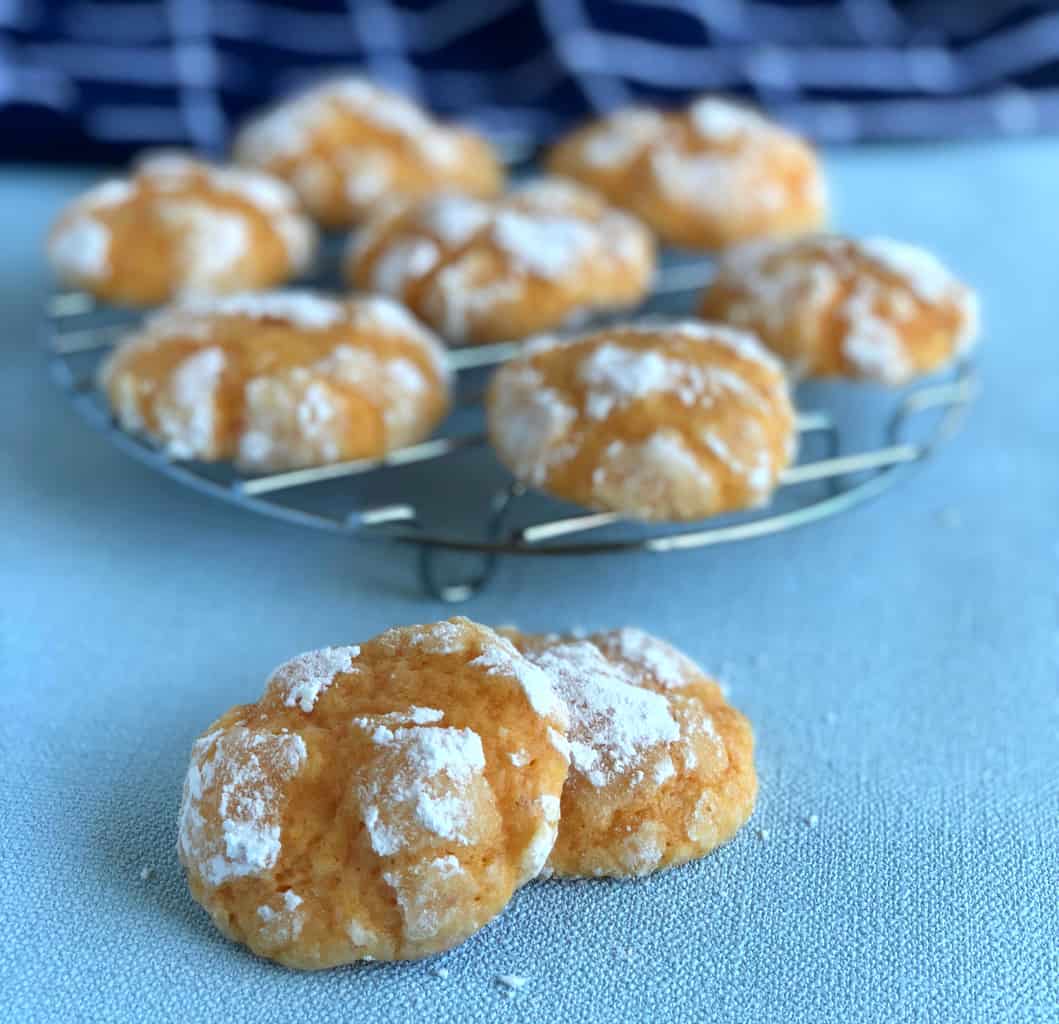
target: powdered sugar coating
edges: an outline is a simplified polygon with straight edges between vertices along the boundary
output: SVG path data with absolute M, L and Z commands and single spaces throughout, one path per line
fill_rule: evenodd
M 217 887 L 232 878 L 266 873 L 277 863 L 281 848 L 280 817 L 284 798 L 282 786 L 300 772 L 308 755 L 303 737 L 290 733 L 264 733 L 237 726 L 207 735 L 195 743 L 185 784 L 179 822 L 179 850 L 186 859 L 196 862 L 206 883 Z M 208 807 L 215 815 L 220 829 L 208 823 L 203 811 Z
M 341 673 L 355 671 L 354 662 L 361 650 L 358 645 L 323 648 L 301 654 L 274 669 L 267 683 L 268 689 L 276 694 L 287 707 L 298 707 L 305 713 L 311 713 L 319 696 L 332 682 L 335 676 Z
M 644 219 L 666 242 L 698 248 L 722 248 L 751 238 L 788 234 L 816 227 L 825 216 L 826 196 L 822 178 L 810 147 L 797 137 L 755 111 L 718 97 L 706 96 L 693 101 L 685 110 L 666 113 L 633 109 L 614 112 L 566 137 L 553 150 L 548 164 L 553 171 L 585 182 Z
M 110 232 L 100 220 L 85 213 L 80 213 L 59 224 L 48 242 L 48 257 L 61 275 L 73 281 L 90 281 L 101 278 L 109 271 Z
M 447 190 L 486 195 L 496 193 L 502 179 L 502 170 L 488 143 L 468 131 L 439 122 L 411 101 L 362 78 L 349 77 L 323 82 L 247 123 L 235 139 L 235 151 L 239 161 L 263 167 L 289 180 L 318 220 L 336 227 L 356 223 L 373 214 L 379 202 L 396 197 L 415 198 Z
M 520 480 L 592 507 L 612 509 L 647 518 L 697 519 L 713 510 L 757 504 L 768 499 L 779 473 L 794 452 L 793 411 L 780 363 L 746 332 L 692 320 L 669 324 L 655 321 L 631 324 L 532 349 L 504 365 L 493 378 L 488 395 L 489 434 L 500 457 Z
M 509 628 L 506 633 L 527 656 L 552 676 L 557 689 L 570 708 L 571 771 L 562 795 L 559 835 L 545 871 L 568 877 L 637 876 L 705 854 L 732 835 L 749 815 L 757 788 L 752 763 L 752 738 L 744 718 L 726 705 L 720 690 L 693 662 L 659 639 L 632 628 L 591 635 L 583 641 L 557 635 L 528 636 Z
M 110 298 L 112 292 L 122 301 L 153 303 L 183 294 L 218 293 L 241 288 L 269 286 L 307 267 L 316 245 L 316 231 L 300 210 L 294 193 L 281 182 L 258 172 L 215 166 L 179 153 L 164 153 L 141 161 L 131 179 L 104 182 L 74 201 L 57 222 L 48 244 L 49 257 L 61 276 Z M 140 281 L 140 265 L 130 259 L 142 246 L 150 257 Z M 261 248 L 270 236 L 282 245 L 282 254 Z M 166 276 L 159 277 L 159 257 Z
M 486 645 L 479 656 L 471 662 L 472 666 L 484 668 L 488 674 L 509 676 L 517 680 L 535 713 L 558 723 L 566 723 L 567 711 L 564 703 L 555 689 L 549 676 L 521 655 L 509 641 L 498 637 L 495 641 Z
M 967 351 L 978 337 L 978 298 L 932 255 L 919 247 L 888 239 L 872 238 L 860 240 L 824 235 L 784 242 L 758 243 L 727 254 L 704 300 L 703 312 L 759 331 L 767 343 L 786 358 L 795 372 L 826 376 L 840 374 L 898 385 Z
M 470 729 L 407 725 L 391 727 L 368 719 L 356 719 L 354 724 L 367 728 L 379 755 L 373 764 L 373 773 L 357 788 L 363 817 L 373 849 L 379 856 L 391 856 L 402 849 L 428 845 L 437 837 L 468 846 L 477 841 L 476 789 L 484 790 L 485 759 L 480 737 Z
M 458 618 L 447 623 L 395 629 L 359 645 L 326 649 L 293 658 L 274 672 L 260 701 L 231 709 L 196 746 L 188 781 L 189 807 L 182 810 L 182 831 L 196 834 L 180 848 L 192 892 L 226 934 L 263 955 L 292 966 L 317 968 L 362 959 L 411 959 L 450 948 L 498 914 L 516 888 L 539 871 L 555 841 L 560 795 L 569 763 L 554 750 L 547 731 L 564 722 L 542 717 L 522 698 L 523 684 L 507 666 L 491 667 L 501 640 L 488 629 Z M 212 862 L 215 847 L 232 853 L 220 872 Z M 519 767 L 508 755 L 521 751 Z
M 530 657 L 552 679 L 557 691 L 570 710 L 570 740 L 573 767 L 595 786 L 604 786 L 620 775 L 629 776 L 641 767 L 645 753 L 678 738 L 679 730 L 664 697 L 638 687 L 632 678 L 618 666 L 608 661 L 593 644 L 584 642 L 558 645 Z
M 610 209 L 597 196 L 569 182 L 543 179 L 528 183 L 502 199 L 490 202 L 459 195 L 442 195 L 396 212 L 388 211 L 354 238 L 346 254 L 347 276 L 360 287 L 374 287 L 407 302 L 452 341 L 495 340 L 495 335 L 524 336 L 520 317 L 542 317 L 547 303 L 554 305 L 545 322 L 531 322 L 535 330 L 548 329 L 595 308 L 627 304 L 643 293 L 653 265 L 653 251 L 649 235 L 628 216 Z
M 257 472 L 328 463 L 344 458 L 376 456 L 421 440 L 447 407 L 449 374 L 440 340 L 389 299 L 374 296 L 342 301 L 312 292 L 294 290 L 194 298 L 150 318 L 142 332 L 121 344 L 101 368 L 100 381 L 125 428 L 154 436 L 174 458 L 233 459 L 242 467 Z M 165 366 L 166 379 L 151 379 L 152 362 Z M 365 404 L 378 415 L 377 427 L 365 412 Z M 167 361 L 168 345 L 179 357 Z

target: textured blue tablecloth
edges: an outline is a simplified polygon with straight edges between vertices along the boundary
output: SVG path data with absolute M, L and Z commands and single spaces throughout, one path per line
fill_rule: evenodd
M 174 852 L 174 818 L 191 738 L 226 707 L 256 697 L 268 668 L 297 650 L 366 637 L 391 624 L 434 619 L 446 610 L 418 595 L 408 552 L 360 546 L 262 519 L 188 492 L 121 455 L 79 420 L 49 383 L 33 332 L 46 279 L 38 252 L 43 225 L 87 176 L 24 170 L 0 173 L 0 294 L 5 322 L 0 379 L 0 752 L 0 1018 L 8 1021 L 348 1022 L 382 1020 L 986 1022 L 1059 1020 L 1059 693 L 1057 667 L 1059 469 L 1059 143 L 868 149 L 831 155 L 840 222 L 849 229 L 923 240 L 982 289 L 989 330 L 981 361 L 986 389 L 964 432 L 937 460 L 881 501 L 819 527 L 738 546 L 677 555 L 507 562 L 490 590 L 461 609 L 473 617 L 536 629 L 637 623 L 676 642 L 725 679 L 758 730 L 761 800 L 751 828 L 708 860 L 637 883 L 536 884 L 519 893 L 503 916 L 462 947 L 431 963 L 365 966 L 303 976 L 270 965 L 223 941 L 186 893 Z M 508 996 L 495 976 L 514 972 L 529 981 Z

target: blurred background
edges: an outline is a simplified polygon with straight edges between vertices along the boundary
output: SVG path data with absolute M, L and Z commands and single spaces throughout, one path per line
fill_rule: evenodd
M 359 69 L 444 113 L 458 116 L 515 145 L 539 142 L 589 113 L 635 102 L 676 103 L 692 92 L 715 91 L 746 96 L 821 142 L 1026 135 L 1059 130 L 1059 3 L 1004 0 L 445 0 L 134 0 L 0 0 L 0 160 L 121 161 L 143 146 L 178 144 L 220 155 L 238 121 L 251 110 L 329 72 Z

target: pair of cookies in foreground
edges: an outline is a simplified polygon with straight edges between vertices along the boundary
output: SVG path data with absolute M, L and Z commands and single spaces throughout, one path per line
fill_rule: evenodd
M 194 744 L 180 814 L 178 849 L 192 893 L 226 935 L 287 966 L 315 969 L 366 959 L 412 959 L 451 948 L 500 913 L 516 889 L 542 873 L 563 876 L 635 876 L 700 857 L 731 837 L 749 817 L 757 794 L 750 726 L 700 670 L 675 650 L 637 630 L 620 630 L 582 640 L 500 634 L 464 619 L 388 631 L 365 644 L 307 653 L 275 670 L 260 701 L 231 709 Z

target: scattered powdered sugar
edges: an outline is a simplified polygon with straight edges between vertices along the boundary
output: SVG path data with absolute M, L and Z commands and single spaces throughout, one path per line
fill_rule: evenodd
M 496 981 L 507 989 L 512 991 L 516 991 L 524 987 L 527 983 L 529 979 L 525 976 L 514 974 L 504 974 L 496 976 Z
M 427 230 L 437 235 L 441 242 L 448 246 L 458 247 L 465 244 L 491 220 L 491 208 L 487 203 L 465 196 L 453 194 L 440 196 L 423 206 L 418 215 L 418 223 Z
M 509 752 L 508 756 L 511 763 L 517 768 L 522 768 L 527 766 L 532 760 L 531 755 L 524 749 L 520 749 L 516 751 Z
M 426 238 L 413 238 L 398 241 L 383 250 L 373 268 L 372 285 L 381 292 L 393 296 L 402 296 L 407 280 L 414 281 L 428 274 L 437 264 L 440 257 L 440 250 L 433 240 Z
M 297 910 L 305 901 L 292 890 L 287 890 L 282 895 L 280 908 L 276 909 L 266 904 L 259 907 L 257 913 L 261 923 L 264 936 L 270 943 L 278 945 L 289 943 L 300 936 L 304 924 L 303 917 Z
M 154 868 L 145 865 L 140 870 L 139 875 L 140 881 L 146 881 L 151 880 L 155 874 Z
M 565 735 L 552 727 L 548 727 L 547 731 L 550 743 L 557 752 L 569 763 L 571 756 L 571 746 L 569 741 Z
M 573 766 L 596 787 L 605 786 L 619 777 L 628 776 L 640 768 L 646 753 L 679 738 L 679 729 L 664 696 L 639 687 L 634 677 L 620 666 L 608 661 L 593 644 L 585 642 L 559 644 L 529 657 L 548 674 L 570 713 L 570 746 Z
M 221 210 L 210 204 L 196 199 L 167 199 L 158 201 L 155 212 L 158 218 L 171 232 L 180 245 L 181 292 L 209 291 L 224 284 L 226 277 L 249 251 L 250 229 L 244 213 Z
M 48 247 L 48 253 L 53 265 L 59 273 L 75 280 L 95 280 L 105 276 L 109 267 L 110 232 L 106 226 L 98 220 L 88 215 L 76 214 L 61 224 L 50 240 Z
M 741 136 L 749 135 L 770 128 L 769 123 L 754 111 L 746 107 L 713 97 L 703 97 L 691 104 L 687 111 L 691 125 L 702 138 L 712 141 L 726 142 Z
M 859 241 L 860 249 L 879 266 L 903 279 L 923 301 L 936 303 L 951 298 L 960 287 L 953 276 L 933 254 L 915 245 L 887 238 L 871 237 Z
M 356 671 L 353 661 L 360 655 L 360 646 L 353 645 L 328 647 L 304 653 L 282 664 L 273 671 L 267 683 L 268 689 L 276 691 L 287 707 L 298 707 L 306 713 L 312 712 L 320 693 L 330 685 L 337 674 Z
M 517 266 L 542 277 L 554 279 L 573 272 L 587 256 L 600 248 L 600 232 L 587 222 L 572 218 L 533 216 L 513 210 L 499 210 L 492 225 L 492 236 L 500 247 L 515 260 Z
M 345 78 L 322 83 L 251 122 L 243 131 L 237 141 L 237 149 L 242 158 L 257 163 L 267 163 L 276 158 L 301 156 L 310 146 L 317 133 L 333 130 L 334 119 L 344 113 L 356 117 L 387 132 L 398 135 L 402 141 L 415 147 L 418 156 L 437 166 L 448 166 L 459 157 L 459 146 L 455 132 L 436 122 L 404 97 L 376 86 L 365 79 Z M 388 142 L 349 144 L 348 150 L 353 153 L 388 151 L 392 144 Z
M 545 481 L 550 467 L 569 456 L 569 448 L 563 443 L 577 419 L 577 410 L 554 389 L 544 386 L 542 375 L 532 366 L 519 362 L 501 368 L 494 377 L 491 403 L 497 414 L 490 419 L 490 427 L 498 448 L 517 476 L 539 486 Z
M 218 442 L 215 418 L 218 394 L 227 361 L 224 351 L 216 347 L 207 347 L 196 351 L 182 360 L 171 375 L 167 388 L 159 396 L 155 406 L 158 432 L 168 453 L 175 458 L 188 459 L 215 455 Z
M 442 655 L 466 652 L 475 640 L 476 632 L 466 620 L 449 621 L 443 620 L 432 624 L 413 627 L 408 631 L 398 630 L 390 631 L 382 636 L 383 640 L 393 640 L 399 637 L 407 641 L 409 645 L 425 653 Z
M 336 300 L 305 290 L 278 290 L 269 292 L 248 292 L 211 298 L 196 298 L 175 309 L 174 315 L 185 313 L 208 317 L 215 316 L 245 317 L 261 320 L 281 320 L 305 330 L 319 330 L 331 328 L 348 319 L 348 312 L 345 305 Z M 159 318 L 159 324 L 164 324 L 166 315 Z
M 416 319 L 408 310 L 390 297 L 378 295 L 356 297 L 348 303 L 349 316 L 355 326 L 377 330 L 383 333 L 396 335 L 417 345 L 430 359 L 441 380 L 446 380 L 448 375 L 444 346 L 437 336 Z
M 179 849 L 188 863 L 194 865 L 208 885 L 217 886 L 232 878 L 265 873 L 276 865 L 281 849 L 280 823 L 284 784 L 296 776 L 307 759 L 307 748 L 301 736 L 289 732 L 266 733 L 235 725 L 222 732 L 209 733 L 195 743 L 185 784 L 180 816 Z
M 516 277 L 493 277 L 493 266 L 487 255 L 472 248 L 440 270 L 431 281 L 425 301 L 430 316 L 441 323 L 441 330 L 445 337 L 457 342 L 468 340 L 479 320 L 492 313 L 502 304 L 520 301 L 525 291 L 525 283 Z
M 651 676 L 656 683 L 668 689 L 681 689 L 700 675 L 695 665 L 676 649 L 641 629 L 633 627 L 625 627 L 618 630 L 593 636 L 591 640 L 608 656 L 620 658 L 634 665 Z
M 406 937 L 413 941 L 431 939 L 444 929 L 452 927 L 463 928 L 474 897 L 474 884 L 456 857 L 449 855 L 383 873 L 383 880 L 394 890 L 402 915 Z
M 543 869 L 554 846 L 558 833 L 560 814 L 560 797 L 549 794 L 543 794 L 537 799 L 542 817 L 522 856 L 521 869 L 522 879 L 527 880 L 537 877 Z
M 861 376 L 893 384 L 899 383 L 908 377 L 912 370 L 903 338 L 895 325 L 877 310 L 879 290 L 872 281 L 866 279 L 858 282 L 840 309 L 847 326 L 841 344 L 842 354 Z
M 622 841 L 619 853 L 619 857 L 627 872 L 636 877 L 642 877 L 657 868 L 665 853 L 665 839 L 663 827 L 658 822 L 646 821 L 635 831 Z
M 438 709 L 429 708 L 412 705 L 408 709 L 381 714 L 354 718 L 351 723 L 358 728 L 373 731 L 380 726 L 392 729 L 405 725 L 419 725 L 434 724 L 440 722 L 444 719 L 444 712 Z
M 376 760 L 357 790 L 372 847 L 379 856 L 389 856 L 409 846 L 420 846 L 423 832 L 466 845 L 474 842 L 478 835 L 472 779 L 481 776 L 486 764 L 480 736 L 472 730 L 441 727 L 387 725 L 374 718 L 355 719 L 353 724 L 370 732 L 371 741 L 377 752 Z
M 581 151 L 587 163 L 594 166 L 607 168 L 621 166 L 636 156 L 649 144 L 656 140 L 665 131 L 665 121 L 662 115 L 655 111 L 647 109 L 628 109 L 614 114 L 604 119 L 585 139 Z
M 588 387 L 585 400 L 585 411 L 592 419 L 605 419 L 615 406 L 621 407 L 630 401 L 656 391 L 673 388 L 682 375 L 683 367 L 679 362 L 667 358 L 655 350 L 643 351 L 625 348 L 608 342 L 596 348 L 578 367 L 578 376 Z
M 745 419 L 738 425 L 745 436 L 751 435 L 755 443 L 749 460 L 736 454 L 728 443 L 715 430 L 708 428 L 702 432 L 702 439 L 707 448 L 732 472 L 743 480 L 753 495 L 758 499 L 768 498 L 773 480 L 773 470 L 771 457 L 768 448 L 762 441 L 760 426 L 756 420 Z
M 698 510 L 710 508 L 716 500 L 717 487 L 713 472 L 699 461 L 680 436 L 671 429 L 654 432 L 646 441 L 633 444 L 614 441 L 604 449 L 601 459 L 592 476 L 593 493 L 604 504 L 644 516 L 671 515 L 674 508 L 690 507 Z
M 355 918 L 352 918 L 347 924 L 345 929 L 346 933 L 354 947 L 361 947 L 374 945 L 378 939 L 377 933 Z
M 528 659 L 520 654 L 512 644 L 504 638 L 497 637 L 495 641 L 487 641 L 483 645 L 481 654 L 470 662 L 470 666 L 484 669 L 488 675 L 506 676 L 515 679 L 521 687 L 534 711 L 541 716 L 565 724 L 567 720 L 566 708 L 553 687 L 549 676 Z
M 659 146 L 650 153 L 649 164 L 654 179 L 660 191 L 672 201 L 683 204 L 709 216 L 743 218 L 758 215 L 762 210 L 773 211 L 776 206 L 776 193 L 772 190 L 761 187 L 759 180 L 766 168 L 756 149 L 741 147 L 731 153 L 713 152 L 694 155 L 669 146 Z

